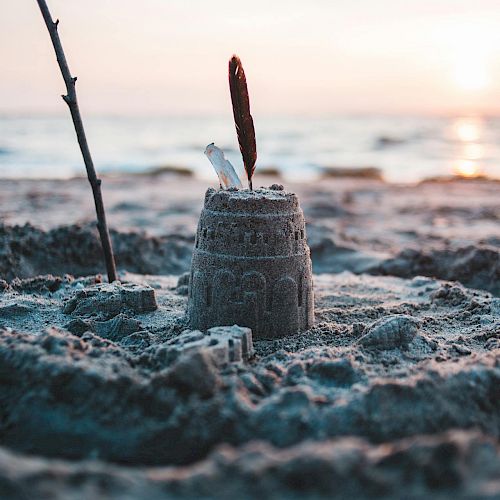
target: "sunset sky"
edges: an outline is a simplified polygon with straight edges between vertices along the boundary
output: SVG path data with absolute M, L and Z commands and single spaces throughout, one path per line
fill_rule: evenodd
M 227 60 L 233 52 L 240 56 L 246 69 L 253 109 L 259 113 L 301 114 L 336 113 L 500 113 L 500 2 L 496 0 L 376 0 L 292 0 L 284 1 L 254 0 L 245 2 L 224 0 L 199 1 L 179 0 L 47 0 L 54 17 L 61 18 L 60 32 L 72 72 L 78 76 L 78 94 L 85 113 L 141 114 L 220 113 L 228 110 Z M 2 63 L 0 82 L 0 113 L 64 113 L 64 104 L 58 97 L 64 90 L 48 35 L 36 2 L 0 0 L 0 59 Z

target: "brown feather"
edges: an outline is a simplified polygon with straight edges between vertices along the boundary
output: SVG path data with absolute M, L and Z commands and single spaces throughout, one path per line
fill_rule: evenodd
M 250 189 L 252 189 L 252 178 L 255 168 L 257 157 L 255 133 L 253 121 L 250 111 L 250 104 L 245 74 L 240 60 L 237 56 L 233 55 L 229 62 L 229 81 L 233 112 L 236 128 L 239 145 L 248 179 Z

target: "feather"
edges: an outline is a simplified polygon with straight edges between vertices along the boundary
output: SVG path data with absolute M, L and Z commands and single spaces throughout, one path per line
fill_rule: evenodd
M 205 154 L 206 155 L 216 171 L 219 178 L 220 185 L 223 189 L 234 188 L 242 189 L 243 187 L 241 181 L 232 165 L 225 157 L 223 151 L 211 143 L 206 147 Z
M 248 178 L 250 190 L 252 187 L 252 178 L 255 168 L 257 157 L 255 133 L 253 121 L 250 111 L 250 106 L 247 85 L 244 71 L 240 60 L 237 56 L 233 55 L 229 62 L 229 82 L 233 111 L 239 146 L 242 156 L 245 169 Z

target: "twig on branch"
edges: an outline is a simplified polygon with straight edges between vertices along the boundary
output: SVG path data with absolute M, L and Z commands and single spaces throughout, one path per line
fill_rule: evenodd
M 37 0 L 40 9 L 51 38 L 52 43 L 56 54 L 58 64 L 66 86 L 67 95 L 62 95 L 63 99 L 69 107 L 78 141 L 85 165 L 88 179 L 92 189 L 97 217 L 97 225 L 99 232 L 108 275 L 108 281 L 111 282 L 117 280 L 115 261 L 110 237 L 107 225 L 101 189 L 101 179 L 98 179 L 88 145 L 78 104 L 75 86 L 77 78 L 72 76 L 70 72 L 58 33 L 58 28 L 59 20 L 53 21 L 49 10 L 45 0 Z

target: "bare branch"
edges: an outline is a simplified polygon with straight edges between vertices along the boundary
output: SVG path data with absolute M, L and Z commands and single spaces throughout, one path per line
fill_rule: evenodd
M 67 94 L 61 96 L 69 107 L 78 141 L 85 165 L 88 179 L 92 189 L 97 217 L 97 225 L 99 232 L 108 275 L 108 281 L 111 282 L 117 280 L 115 261 L 110 237 L 107 225 L 104 206 L 101 189 L 101 180 L 98 179 L 88 145 L 78 104 L 75 87 L 76 77 L 72 77 L 69 68 L 59 36 L 58 31 L 59 20 L 53 21 L 49 10 L 45 0 L 37 0 L 40 9 L 51 38 L 60 70 L 65 83 Z

